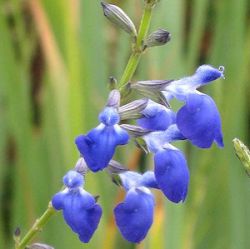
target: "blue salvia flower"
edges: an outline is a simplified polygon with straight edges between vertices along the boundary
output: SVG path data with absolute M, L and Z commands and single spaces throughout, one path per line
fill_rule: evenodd
M 117 205 L 114 210 L 115 220 L 118 227 L 123 237 L 127 240 L 134 243 L 138 243 L 144 239 L 148 232 L 151 226 L 153 221 L 154 207 L 154 198 L 148 187 L 158 188 L 153 172 L 148 172 L 142 175 L 137 173 L 128 171 L 124 173 L 119 174 L 123 185 L 127 192 L 124 202 Z
M 107 105 L 104 109 L 99 115 L 99 121 L 102 123 L 85 135 L 81 135 L 76 138 L 75 142 L 78 149 L 84 158 L 88 166 L 91 170 L 95 172 L 103 169 L 108 166 L 109 161 L 111 160 L 115 152 L 116 147 L 119 145 L 123 145 L 128 143 L 129 137 L 128 133 L 118 125 L 120 118 L 117 109 L 117 107 L 113 105 L 113 98 L 108 102 L 112 102 L 112 105 Z
M 223 67 L 217 69 L 209 65 L 201 65 L 196 71 L 194 75 L 171 82 L 165 89 L 168 99 L 175 97 L 180 100 L 185 102 L 185 105 L 177 112 L 176 123 L 182 134 L 195 145 L 202 148 L 207 148 L 211 146 L 214 140 L 219 147 L 223 147 L 223 137 L 221 129 L 221 121 L 219 113 L 215 103 L 211 97 L 196 90 L 197 88 L 207 84 L 219 78 L 224 78 Z
M 74 232 L 78 234 L 80 240 L 85 243 L 89 242 L 93 234 L 97 228 L 102 214 L 102 210 L 100 206 L 96 202 L 95 198 L 81 187 L 84 183 L 84 179 L 82 175 L 75 171 L 70 171 L 64 176 L 63 181 L 66 187 L 64 190 L 54 195 L 52 199 L 52 203 L 53 207 L 57 210 L 62 210 L 64 218 L 66 222 Z
M 168 126 L 174 123 L 176 118 L 176 114 L 171 110 L 162 105 L 155 102 L 151 100 L 149 100 L 147 105 L 145 109 L 140 113 L 143 114 L 143 117 L 137 120 L 137 124 L 146 129 L 151 130 L 165 130 L 169 127 Z
M 175 140 L 181 140 L 186 139 L 180 132 L 176 125 L 172 125 L 165 131 L 153 132 L 143 137 L 146 142 L 147 146 L 150 151 L 154 153 L 154 172 L 156 180 L 158 186 L 169 200 L 175 203 L 185 200 L 187 194 L 189 182 L 189 171 L 186 160 L 183 153 L 175 147 L 169 143 Z

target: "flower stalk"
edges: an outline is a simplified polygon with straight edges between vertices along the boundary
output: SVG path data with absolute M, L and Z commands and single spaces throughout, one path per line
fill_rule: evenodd
M 55 213 L 57 212 L 50 203 L 49 203 L 48 207 L 41 217 L 37 219 L 33 225 L 20 242 L 16 244 L 15 249 L 25 249 L 28 244 L 39 231 L 41 231 L 44 226 Z
M 145 5 L 144 10 L 139 29 L 138 34 L 138 35 L 134 44 L 133 45 L 132 53 L 130 57 L 126 67 L 119 83 L 118 84 L 118 90 L 122 90 L 125 85 L 130 81 L 134 74 L 137 68 L 141 55 L 143 52 L 143 42 L 148 32 L 151 20 L 152 14 L 152 12 L 154 7 L 155 6 L 150 3 L 145 3 Z

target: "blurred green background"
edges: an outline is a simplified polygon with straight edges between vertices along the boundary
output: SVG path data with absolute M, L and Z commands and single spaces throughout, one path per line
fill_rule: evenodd
M 110 75 L 120 78 L 130 54 L 130 43 L 128 35 L 116 29 L 103 16 L 99 0 L 0 0 L 0 248 L 13 248 L 12 234 L 16 226 L 20 227 L 23 235 L 41 213 L 45 210 L 52 195 L 60 189 L 62 176 L 69 169 L 73 167 L 78 157 L 78 153 L 74 144 L 74 138 L 97 124 L 97 116 L 106 101 L 108 92 L 107 83 Z M 219 149 L 215 146 L 208 150 L 200 150 L 187 143 L 181 145 L 186 151 L 191 173 L 191 184 L 187 200 L 184 204 L 174 205 L 157 192 L 157 203 L 154 223 L 146 239 L 138 245 L 131 244 L 123 240 L 114 224 L 112 209 L 121 198 L 119 189 L 113 184 L 105 173 L 88 174 L 86 189 L 93 194 L 102 196 L 99 201 L 103 207 L 104 214 L 98 229 L 89 244 L 83 245 L 64 223 L 61 213 L 54 216 L 35 240 L 53 245 L 57 249 L 99 248 L 104 249 L 120 248 L 155 249 L 250 249 L 250 183 L 233 151 L 232 139 L 237 136 L 250 146 L 250 112 L 250 0 L 161 0 L 154 11 L 151 29 L 164 28 L 172 33 L 172 41 L 164 47 L 153 48 L 144 54 L 134 79 L 170 79 L 192 74 L 198 65 L 209 62 L 215 66 L 224 65 L 226 80 L 220 80 L 202 89 L 214 98 L 222 115 L 225 149 Z M 143 156 L 133 145 L 125 151 L 119 150 L 121 161 L 131 168 L 143 167 L 153 168 L 152 160 L 145 161 Z M 118 0 L 111 1 L 124 9 L 138 26 L 142 12 L 143 0 Z

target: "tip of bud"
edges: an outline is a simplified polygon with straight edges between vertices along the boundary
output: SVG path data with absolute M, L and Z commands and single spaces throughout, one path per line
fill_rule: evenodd
M 171 34 L 167 31 L 163 29 L 158 29 L 149 35 L 145 41 L 144 48 L 144 49 L 148 47 L 160 46 L 164 45 L 170 41 L 171 39 Z
M 17 227 L 14 232 L 14 236 L 17 237 L 19 237 L 21 234 L 21 229 L 18 227 Z
M 241 162 L 248 176 L 250 177 L 250 152 L 248 148 L 240 139 L 236 138 L 233 139 L 233 143 L 235 151 L 235 152 L 238 158 Z
M 114 24 L 128 33 L 132 36 L 134 37 L 137 36 L 137 32 L 135 26 L 131 20 L 128 16 L 122 9 L 117 6 L 112 4 L 108 4 L 104 2 L 101 2 L 101 5 L 103 9 L 104 15 L 108 19 Z

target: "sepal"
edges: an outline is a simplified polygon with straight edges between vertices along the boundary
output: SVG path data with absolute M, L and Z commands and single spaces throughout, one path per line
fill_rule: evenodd
M 109 93 L 109 95 L 108 100 L 106 106 L 109 107 L 118 108 L 120 105 L 120 100 L 121 96 L 119 91 L 115 89 L 113 90 Z
M 151 132 L 150 130 L 146 129 L 145 129 L 142 127 L 134 125 L 127 124 L 123 124 L 121 125 L 120 126 L 120 127 L 127 131 L 131 137 L 135 137 L 135 138 L 139 137 L 144 136 L 150 132 Z
M 127 104 L 120 107 L 118 111 L 121 120 L 136 119 L 141 117 L 142 116 L 141 112 L 146 108 L 148 101 L 148 99 L 144 98 L 145 99 L 141 99 L 133 101 Z

